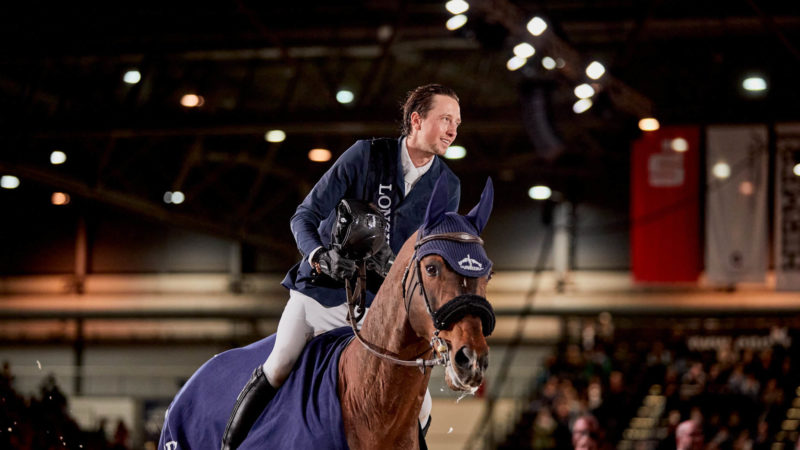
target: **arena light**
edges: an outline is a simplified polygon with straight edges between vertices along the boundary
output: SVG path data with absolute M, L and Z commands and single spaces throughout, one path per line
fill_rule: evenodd
M 751 196 L 754 192 L 755 190 L 754 185 L 751 181 L 747 180 L 741 182 L 738 189 L 739 193 L 743 195 L 744 196 Z
M 523 58 L 529 58 L 535 54 L 535 48 L 527 42 L 522 42 L 514 47 L 513 52 L 516 56 Z
M 548 70 L 552 70 L 552 69 L 556 68 L 556 61 L 552 58 L 548 56 L 545 56 L 541 61 L 544 68 Z
M 180 191 L 175 191 L 173 192 L 172 193 L 171 200 L 173 204 L 179 204 L 183 203 L 185 199 L 185 195 Z
M 508 70 L 513 71 L 517 70 L 526 64 L 527 60 L 528 59 L 517 56 L 512 56 L 508 61 L 506 65 Z
M 345 89 L 344 89 L 337 91 L 336 97 L 337 101 L 342 104 L 347 104 L 351 103 L 354 99 L 354 95 L 353 92 Z
M 193 108 L 202 106 L 204 103 L 204 99 L 202 96 L 194 94 L 186 94 L 182 96 L 180 101 L 181 105 L 188 108 Z
M 282 130 L 277 129 L 275 130 L 269 130 L 265 135 L 265 141 L 273 143 L 279 143 L 284 141 L 286 137 L 286 133 Z
M 545 200 L 549 199 L 552 195 L 552 190 L 547 186 L 541 185 L 537 185 L 532 187 L 528 190 L 528 196 L 535 200 Z
M 793 170 L 794 175 L 800 177 L 800 163 L 794 165 Z
M 68 194 L 61 192 L 54 192 L 51 196 L 51 202 L 53 205 L 60 206 L 66 205 L 70 203 L 70 197 Z
M 596 80 L 603 76 L 605 72 L 605 68 L 600 62 L 594 61 L 587 66 L 586 71 L 587 76 L 594 80 Z
M 123 80 L 125 83 L 133 85 L 133 84 L 137 84 L 141 79 L 141 73 L 137 70 L 128 70 L 123 76 Z
M 445 158 L 455 160 L 464 158 L 466 154 L 466 149 L 462 146 L 455 145 L 448 147 L 444 156 Z
M 725 161 L 720 161 L 715 164 L 712 168 L 712 174 L 718 179 L 727 179 L 731 174 L 731 168 Z
M 688 141 L 683 138 L 679 137 L 671 140 L 670 145 L 671 149 L 677 152 L 684 152 L 688 150 Z
M 752 76 L 743 80 L 742 85 L 744 89 L 750 92 L 759 92 L 767 90 L 767 84 L 765 79 L 759 76 Z
M 462 14 L 469 9 L 469 5 L 466 1 L 462 0 L 449 0 L 445 5 L 446 9 L 452 14 L 457 15 Z
M 584 83 L 579 85 L 574 89 L 574 93 L 578 98 L 582 99 L 586 99 L 592 97 L 595 93 L 594 88 L 588 84 Z
M 586 111 L 591 108 L 593 104 L 591 100 L 587 98 L 577 100 L 573 106 L 573 110 L 576 114 L 580 114 Z
M 65 153 L 61 151 L 57 150 L 54 151 L 50 153 L 50 161 L 52 165 L 57 165 L 62 164 L 66 161 L 67 157 Z
M 529 21 L 527 25 L 527 30 L 534 36 L 539 36 L 547 29 L 547 25 L 545 21 L 540 17 L 536 16 Z
M 330 150 L 322 148 L 315 148 L 310 150 L 308 154 L 308 160 L 315 162 L 326 162 L 330 160 L 332 156 Z
M 20 180 L 16 176 L 10 175 L 3 175 L 0 179 L 0 187 L 7 189 L 16 189 L 20 184 Z
M 644 118 L 639 121 L 638 125 L 640 130 L 645 131 L 655 131 L 660 128 L 660 124 L 657 119 L 651 117 L 647 118 Z
M 446 25 L 446 29 L 453 31 L 460 28 L 466 24 L 467 20 L 467 16 L 463 14 L 459 14 L 454 16 L 447 20 Z

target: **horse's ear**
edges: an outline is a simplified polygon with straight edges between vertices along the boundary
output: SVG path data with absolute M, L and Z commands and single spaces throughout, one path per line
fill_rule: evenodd
M 475 227 L 480 234 L 488 222 L 488 221 L 493 205 L 493 199 L 494 195 L 493 190 L 493 184 L 491 178 L 489 177 L 482 193 L 478 204 L 465 216 Z
M 422 227 L 423 231 L 432 228 L 439 224 L 444 217 L 447 211 L 448 201 L 448 177 L 446 172 L 442 172 L 436 183 L 432 192 L 426 212 Z

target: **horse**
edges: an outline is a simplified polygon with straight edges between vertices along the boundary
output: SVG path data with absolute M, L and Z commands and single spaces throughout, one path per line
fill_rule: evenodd
M 359 332 L 353 320 L 354 307 L 351 302 L 351 328 L 340 328 L 311 339 L 287 380 L 253 426 L 240 448 L 256 448 L 405 449 L 421 448 L 418 416 L 427 388 L 433 365 L 445 365 L 445 383 L 451 390 L 474 393 L 483 382 L 488 363 L 489 346 L 486 341 L 495 325 L 494 311 L 485 296 L 492 263 L 485 254 L 480 233 L 485 226 L 492 208 L 493 188 L 489 178 L 478 204 L 465 216 L 446 211 L 447 197 L 445 183 L 440 179 L 433 191 L 422 226 L 403 245 L 375 298 Z M 274 335 L 245 347 L 226 351 L 206 362 L 183 386 L 168 409 L 159 444 L 159 450 L 174 450 L 202 448 L 218 449 L 229 414 L 239 392 L 248 380 L 249 369 L 261 363 L 274 342 Z

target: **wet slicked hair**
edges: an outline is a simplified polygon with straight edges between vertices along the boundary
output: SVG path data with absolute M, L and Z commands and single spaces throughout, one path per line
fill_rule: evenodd
M 454 90 L 448 87 L 438 84 L 428 84 L 416 88 L 408 92 L 407 96 L 402 108 L 403 112 L 402 134 L 406 136 L 410 134 L 412 128 L 411 123 L 411 116 L 413 112 L 417 112 L 420 116 L 424 118 L 433 106 L 433 100 L 435 95 L 444 95 L 452 98 L 458 102 L 459 98 Z

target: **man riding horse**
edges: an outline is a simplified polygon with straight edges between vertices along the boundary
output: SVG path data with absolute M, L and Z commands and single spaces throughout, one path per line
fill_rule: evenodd
M 370 258 L 366 302 L 368 308 L 393 260 L 395 254 L 420 225 L 434 185 L 441 174 L 448 174 L 448 211 L 457 211 L 460 195 L 460 182 L 440 158 L 455 139 L 461 119 L 458 98 L 453 89 L 433 84 L 416 88 L 409 93 L 403 107 L 403 135 L 398 139 L 359 140 L 347 150 L 320 179 L 298 208 L 291 220 L 291 228 L 299 249 L 304 258 L 291 269 L 282 283 L 290 292 L 289 299 L 279 322 L 273 351 L 264 363 L 255 367 L 250 380 L 241 392 L 231 414 L 222 443 L 222 450 L 237 448 L 261 413 L 287 378 L 306 343 L 312 337 L 346 324 L 347 311 L 344 281 L 353 277 L 356 269 L 354 261 L 342 254 L 340 249 L 330 245 L 330 238 L 336 215 L 336 206 L 344 198 L 368 201 L 377 206 L 386 219 L 386 246 Z M 420 412 L 420 424 L 425 430 L 429 423 L 430 393 Z
M 479 235 L 486 224 L 492 207 L 493 189 L 489 179 L 477 206 L 464 216 L 448 211 L 447 175 L 443 174 L 435 185 L 421 226 L 402 246 L 359 331 L 353 317 L 350 328 L 336 328 L 311 340 L 287 379 L 241 443 L 241 449 L 298 448 L 367 450 L 380 448 L 417 449 L 425 445 L 419 434 L 418 412 L 423 404 L 433 365 L 444 365 L 447 385 L 455 391 L 475 392 L 484 380 L 489 349 L 485 339 L 495 327 L 494 311 L 485 296 L 492 266 Z M 246 369 L 255 365 L 274 349 L 274 335 L 244 347 L 223 352 L 205 363 L 183 386 L 168 409 L 158 448 L 167 450 L 216 449 L 225 431 L 230 411 L 242 386 L 250 384 Z M 363 274 L 361 270 L 348 306 L 354 317 Z

